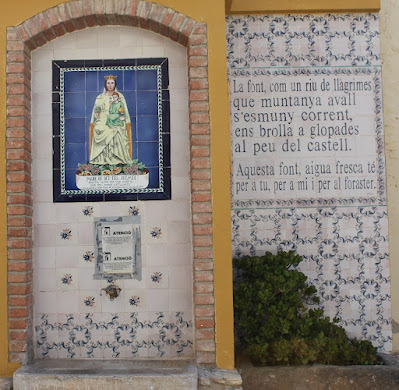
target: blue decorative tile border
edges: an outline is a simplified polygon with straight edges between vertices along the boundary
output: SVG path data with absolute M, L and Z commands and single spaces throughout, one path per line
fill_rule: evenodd
M 227 17 L 227 56 L 229 69 L 262 67 L 329 66 L 380 66 L 380 60 L 378 14 L 330 14 L 328 15 L 274 15 Z M 262 50 L 257 50 L 260 46 Z
M 36 358 L 42 359 L 47 358 L 65 358 L 74 359 L 79 358 L 108 359 L 147 357 L 188 357 L 193 356 L 192 321 L 187 313 L 179 312 L 167 313 L 163 312 L 149 313 L 133 312 L 131 313 L 99 314 L 42 314 L 36 319 L 35 336 Z

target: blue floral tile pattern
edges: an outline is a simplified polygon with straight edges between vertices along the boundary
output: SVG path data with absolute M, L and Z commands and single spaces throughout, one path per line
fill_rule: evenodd
M 155 272 L 149 277 L 151 277 L 151 281 L 155 283 L 161 283 L 162 279 L 162 273 L 160 272 Z
M 150 355 L 160 357 L 184 357 L 193 355 L 193 326 L 190 314 L 179 312 L 156 312 L 152 319 L 146 319 L 145 314 L 135 313 L 113 314 L 109 315 L 103 314 L 98 315 L 90 313 L 84 315 L 74 314 L 64 315 L 60 320 L 56 321 L 47 314 L 40 315 L 36 320 L 35 333 L 36 358 L 63 357 L 72 359 L 77 358 L 93 358 L 99 356 L 106 356 L 112 358 L 133 358 Z
M 227 27 L 227 58 L 230 69 L 238 69 L 254 67 L 299 66 L 339 66 L 380 65 L 378 14 L 363 14 L 354 16 L 353 14 L 330 14 L 326 15 L 286 15 L 238 16 L 230 16 L 226 17 Z
M 66 228 L 65 229 L 64 228 L 60 234 L 61 239 L 66 240 L 70 240 L 72 237 L 72 231 L 70 229 Z
M 387 215 L 386 206 L 362 207 L 301 208 L 281 209 L 232 209 L 233 239 L 234 256 L 259 255 L 267 251 L 275 252 L 279 250 L 294 250 L 304 258 L 299 267 L 308 277 L 309 282 L 317 288 L 320 298 L 320 304 L 330 318 L 337 317 L 341 325 L 347 329 L 351 336 L 370 339 L 380 351 L 390 351 L 392 344 L 390 301 L 390 284 L 387 233 Z
M 230 79 L 237 77 L 248 80 L 279 77 L 287 80 L 306 75 L 332 77 L 365 76 L 373 78 L 374 96 L 376 162 L 378 175 L 377 196 L 359 197 L 353 196 L 345 198 L 338 195 L 329 199 L 314 197 L 302 197 L 294 191 L 290 197 L 251 198 L 241 199 L 232 195 L 232 243 L 234 256 L 259 255 L 267 251 L 294 250 L 304 258 L 299 267 L 317 289 L 320 297 L 320 305 L 329 317 L 336 317 L 352 337 L 367 338 L 381 351 L 391 351 L 392 345 L 389 263 L 385 168 L 381 80 L 381 64 L 379 34 L 379 20 L 377 14 L 323 14 L 317 15 L 269 15 L 227 16 L 226 24 L 228 73 Z
M 129 209 L 129 215 L 134 216 L 136 216 L 140 214 L 140 209 L 135 206 L 131 206 Z
M 129 305 L 135 307 L 140 307 L 140 297 L 138 296 L 132 296 L 129 300 Z
M 94 261 L 94 252 L 92 251 L 86 251 L 83 255 L 83 259 L 84 261 L 89 263 Z
M 87 307 L 92 307 L 92 309 L 95 305 L 95 297 L 91 296 L 87 296 L 84 300 L 84 305 Z
M 162 229 L 158 227 L 153 227 L 150 233 L 151 237 L 155 238 L 160 239 L 162 235 Z
M 94 210 L 92 206 L 85 206 L 82 210 L 83 215 L 86 216 L 90 217 L 93 216 Z
M 66 285 L 70 285 L 73 281 L 72 275 L 70 274 L 64 274 L 61 279 L 62 284 Z

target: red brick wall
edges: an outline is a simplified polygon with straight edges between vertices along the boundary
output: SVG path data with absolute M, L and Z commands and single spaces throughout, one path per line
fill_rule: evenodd
M 214 310 L 213 255 L 210 144 L 209 98 L 208 89 L 208 54 L 206 25 L 159 4 L 135 0 L 102 1 L 98 0 L 79 0 L 65 3 L 45 11 L 15 27 L 7 28 L 7 144 L 7 184 L 8 300 L 9 344 L 11 361 L 26 364 L 33 358 L 32 300 L 32 213 L 31 146 L 31 119 L 30 115 L 31 99 L 31 76 L 30 55 L 31 51 L 64 34 L 93 26 L 110 25 L 136 26 L 150 30 L 165 36 L 187 47 L 189 78 L 189 104 L 190 126 L 192 218 L 194 254 L 193 272 L 195 281 L 193 286 L 196 336 L 196 359 L 198 363 L 215 363 L 215 321 Z

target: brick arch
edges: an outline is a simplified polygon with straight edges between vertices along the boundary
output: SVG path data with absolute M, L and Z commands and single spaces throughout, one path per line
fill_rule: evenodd
M 194 283 L 193 287 L 195 319 L 196 363 L 216 363 L 213 281 L 213 253 L 210 154 L 210 129 L 207 61 L 208 57 L 206 25 L 162 5 L 139 0 L 121 0 L 116 2 L 107 0 L 78 0 L 64 3 L 44 11 L 18 25 L 7 29 L 7 60 L 6 64 L 7 106 L 6 129 L 7 187 L 7 234 L 9 361 L 27 364 L 33 359 L 33 349 L 32 242 L 33 212 L 31 169 L 31 51 L 67 33 L 95 26 L 116 25 L 139 27 L 153 31 L 169 38 L 187 47 L 189 75 L 190 160 L 192 222 L 194 255 Z

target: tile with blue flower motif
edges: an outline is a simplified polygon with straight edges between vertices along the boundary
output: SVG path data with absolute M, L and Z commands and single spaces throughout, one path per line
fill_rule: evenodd
M 66 268 L 64 269 L 57 269 L 56 272 L 56 284 L 57 290 L 64 290 L 73 291 L 75 290 L 77 285 L 78 285 L 78 274 L 77 270 L 71 268 L 71 269 Z
M 79 294 L 79 309 L 81 313 L 96 313 L 101 312 L 101 304 L 102 302 L 99 291 L 80 291 Z
M 94 217 L 98 216 L 99 214 L 100 206 L 95 203 L 91 203 L 85 204 L 81 203 L 77 213 L 78 217 L 78 222 L 92 222 Z
M 125 297 L 124 310 L 126 313 L 137 312 L 142 312 L 146 310 L 147 306 L 147 301 L 146 297 L 145 290 L 135 289 L 137 290 L 125 290 Z
M 79 255 L 78 253 L 79 259 L 79 267 L 82 268 L 94 268 L 95 261 L 94 256 L 94 248 L 91 246 L 80 246 L 79 249 Z
M 75 246 L 77 242 L 77 225 L 78 224 L 75 223 L 71 224 L 57 224 L 55 225 L 56 235 L 56 245 L 59 246 Z
M 144 230 L 143 243 L 152 244 L 157 244 L 166 243 L 167 241 L 167 224 L 163 222 L 152 222 L 145 225 Z
M 168 288 L 169 282 L 169 271 L 168 267 L 147 267 L 145 275 L 146 279 L 146 287 L 149 288 Z

